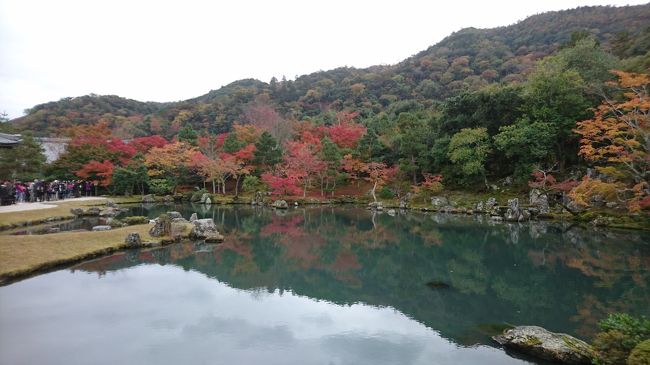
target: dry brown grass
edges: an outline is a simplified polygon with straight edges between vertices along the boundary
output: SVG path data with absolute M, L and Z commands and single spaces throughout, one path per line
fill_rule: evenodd
M 160 241 L 149 236 L 148 231 L 150 227 L 148 224 L 143 224 L 106 231 L 96 232 L 89 231 L 83 232 L 69 232 L 41 235 L 13 236 L 4 235 L 0 236 L 0 279 L 26 275 L 33 272 L 73 262 L 111 252 L 124 247 L 124 239 L 129 232 L 138 232 L 144 241 Z M 44 210 L 48 213 L 57 208 Z
M 105 200 L 89 200 L 85 201 L 67 201 L 52 203 L 57 205 L 53 208 L 13 212 L 6 212 L 0 213 L 0 228 L 5 228 L 9 226 L 25 223 L 40 223 L 49 218 L 54 217 L 59 218 L 59 220 L 64 219 L 75 218 L 69 211 L 73 208 L 81 208 L 96 205 L 105 204 Z

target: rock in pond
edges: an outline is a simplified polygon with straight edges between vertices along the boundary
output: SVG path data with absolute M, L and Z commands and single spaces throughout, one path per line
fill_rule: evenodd
M 213 219 L 209 218 L 205 219 L 198 219 L 192 222 L 193 226 L 192 230 L 189 234 L 189 238 L 195 240 L 204 240 L 207 242 L 221 242 L 225 239 L 218 231 Z
M 115 217 L 120 212 L 118 208 L 110 207 L 106 207 L 99 212 L 99 216 L 102 217 Z
M 71 214 L 72 214 L 76 216 L 80 216 L 84 215 L 84 210 L 81 208 L 73 208 L 70 210 Z
M 176 211 L 170 211 L 166 213 L 167 215 L 170 219 L 174 219 L 183 218 L 181 214 L 182 213 L 180 213 Z
M 155 203 L 156 201 L 154 195 L 150 194 L 143 196 L 141 202 L 144 203 Z
M 526 221 L 530 219 L 530 213 L 526 210 L 520 208 L 518 198 L 508 199 L 508 208 L 504 217 L 505 220 L 511 222 L 517 222 Z
M 139 233 L 135 232 L 132 232 L 127 235 L 125 239 L 125 244 L 130 247 L 138 247 L 142 246 L 142 242 Z
M 427 282 L 425 285 L 431 289 L 448 289 L 452 287 L 448 284 L 444 282 L 436 280 L 434 280 Z
M 594 355 L 593 349 L 585 342 L 569 335 L 565 334 L 551 332 L 543 328 L 536 326 L 520 326 L 506 330 L 503 334 L 492 337 L 494 340 L 505 347 L 542 359 L 567 364 L 590 364 Z
M 272 207 L 274 208 L 281 209 L 288 209 L 288 205 L 286 201 L 284 200 L 277 200 L 272 203 Z
M 206 204 L 206 201 L 211 198 L 209 193 L 203 193 L 200 198 L 200 203 L 202 204 Z
M 110 230 L 113 228 L 109 225 L 100 225 L 92 227 L 92 231 L 105 231 Z
M 434 208 L 439 209 L 445 207 L 450 206 L 450 202 L 449 201 L 446 197 L 440 196 L 433 196 L 435 197 L 431 197 L 431 204 L 432 204 Z
M 83 215 L 88 216 L 99 216 L 101 209 L 97 207 L 93 207 L 86 209 L 83 214 Z
M 397 213 L 395 209 L 389 209 L 387 212 L 387 214 L 391 216 L 395 216 Z
M 149 235 L 153 237 L 161 237 L 169 233 L 170 233 L 171 227 L 170 229 L 171 221 L 166 215 L 165 219 L 157 218 L 153 220 L 154 226 L 149 229 Z

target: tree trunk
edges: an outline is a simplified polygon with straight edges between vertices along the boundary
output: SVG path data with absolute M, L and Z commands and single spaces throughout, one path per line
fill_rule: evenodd
M 375 180 L 373 187 L 371 191 L 372 196 L 375 203 L 377 202 L 377 199 L 375 194 L 377 186 L 377 182 Z
M 215 179 L 212 179 L 212 192 L 213 194 L 217 194 L 216 187 Z
M 321 190 L 321 197 L 324 196 L 324 180 L 325 182 L 324 176 L 321 176 L 321 180 L 320 184 Z
M 238 188 L 239 182 L 241 178 L 242 175 L 237 175 L 235 189 L 235 196 L 238 196 Z
M 411 162 L 414 167 L 413 174 L 413 185 L 417 185 L 417 168 L 415 168 L 415 156 L 411 155 Z

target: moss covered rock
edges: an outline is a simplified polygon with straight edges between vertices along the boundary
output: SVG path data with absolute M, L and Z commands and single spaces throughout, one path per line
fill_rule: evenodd
M 583 341 L 569 335 L 551 332 L 543 328 L 535 326 L 520 326 L 506 330 L 502 335 L 494 336 L 493 339 L 505 347 L 546 360 L 569 364 L 590 364 L 594 355 L 591 346 Z

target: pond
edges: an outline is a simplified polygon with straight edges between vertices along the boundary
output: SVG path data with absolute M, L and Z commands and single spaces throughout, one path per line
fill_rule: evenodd
M 180 243 L 162 248 L 123 252 L 0 287 L 0 364 L 180 364 L 543 364 L 536 360 L 507 353 L 492 342 L 489 336 L 505 324 L 534 324 L 590 340 L 597 328 L 597 321 L 610 312 L 623 311 L 639 315 L 650 315 L 650 235 L 646 233 L 585 229 L 574 226 L 544 222 L 520 224 L 493 223 L 485 217 L 405 212 L 392 216 L 353 207 L 303 207 L 277 212 L 267 208 L 183 205 L 174 207 L 157 206 L 133 207 L 129 214 L 153 217 L 173 208 L 187 217 L 192 213 L 213 218 L 227 238 L 223 244 Z

